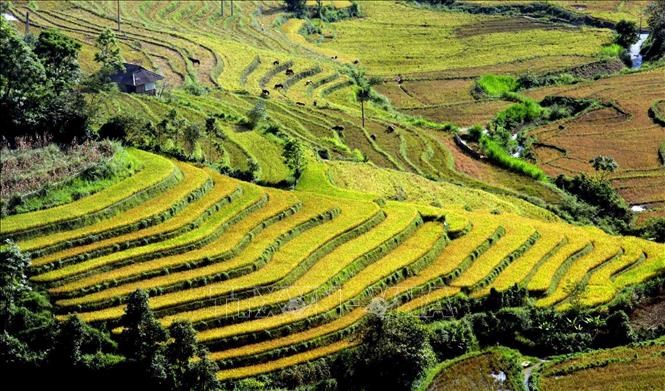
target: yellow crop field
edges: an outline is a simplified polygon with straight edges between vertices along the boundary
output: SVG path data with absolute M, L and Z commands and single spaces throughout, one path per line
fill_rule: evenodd
M 654 10 L 645 1 L 457 0 L 453 2 L 326 0 L 291 1 L 77 1 L 0 1 L 0 57 L 12 60 L 0 73 L 0 172 L 0 282 L 4 283 L 0 343 L 16 354 L 0 355 L 2 369 L 59 372 L 76 388 L 79 373 L 124 381 L 125 370 L 150 363 L 149 383 L 157 373 L 167 389 L 199 389 L 188 382 L 218 379 L 219 389 L 342 389 L 337 372 L 369 382 L 349 389 L 427 389 L 463 387 L 556 389 L 589 388 L 657 389 L 661 378 L 665 255 L 660 217 L 665 209 L 665 136 L 662 119 L 665 61 Z M 412 366 L 414 375 L 381 387 L 373 385 Z M 144 327 L 163 326 L 168 338 L 154 342 Z M 621 20 L 639 23 L 638 45 L 628 48 L 635 35 Z M 133 66 L 140 66 L 154 81 L 141 85 Z M 374 361 L 387 358 L 397 364 L 384 374 Z M 381 349 L 367 349 L 362 337 L 379 337 Z M 106 158 L 109 150 L 131 156 L 131 162 Z M 76 54 L 51 63 L 52 49 Z M 88 154 L 80 153 L 79 144 L 104 146 Z M 475 375 L 455 383 L 452 374 L 457 371 Z M 142 316 L 123 316 L 134 306 Z M 408 354 L 410 365 L 396 365 Z
M 167 191 L 163 194 L 148 201 L 143 203 L 139 206 L 123 213 L 122 218 L 110 220 L 103 220 L 96 224 L 75 230 L 66 231 L 57 233 L 19 242 L 22 249 L 31 250 L 39 248 L 46 245 L 51 245 L 60 242 L 90 235 L 95 235 L 111 229 L 121 227 L 161 213 L 167 211 L 175 203 L 179 201 L 184 200 L 193 192 L 203 186 L 206 182 L 211 181 L 209 175 L 203 170 L 187 164 L 177 163 L 176 164 L 184 176 L 179 185 Z

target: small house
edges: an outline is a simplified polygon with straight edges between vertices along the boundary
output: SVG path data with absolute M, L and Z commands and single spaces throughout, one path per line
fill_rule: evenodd
M 146 69 L 139 65 L 136 64 L 124 63 L 124 71 L 121 71 L 111 76 L 111 80 L 117 84 L 120 91 L 131 93 L 140 93 L 152 95 L 156 95 L 156 82 L 163 79 L 163 76 Z

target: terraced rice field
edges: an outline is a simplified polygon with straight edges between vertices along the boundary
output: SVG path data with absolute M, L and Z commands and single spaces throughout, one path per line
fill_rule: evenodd
M 515 358 L 511 358 L 508 349 L 494 349 L 489 351 L 471 353 L 449 361 L 445 361 L 429 372 L 427 378 L 423 380 L 418 389 L 420 391 L 438 391 L 468 389 L 499 390 L 520 390 L 522 385 L 522 379 L 514 374 L 511 367 L 517 365 Z
M 398 122 L 369 105 L 366 129 L 359 128 L 360 111 L 352 93 L 352 84 L 341 68 L 357 59 L 369 75 L 384 77 L 387 82 L 376 89 L 390 98 L 394 106 L 409 114 L 467 125 L 485 122 L 509 103 L 498 101 L 475 101 L 469 90 L 474 78 L 485 73 L 543 72 L 596 61 L 602 44 L 611 38 L 607 31 L 559 26 L 555 28 L 522 18 L 485 16 L 427 10 L 399 3 L 371 2 L 362 5 L 363 20 L 347 20 L 331 24 L 335 38 L 314 44 L 298 33 L 303 20 L 278 20 L 283 14 L 279 4 L 271 1 L 235 2 L 234 15 L 220 16 L 218 1 L 162 1 L 132 2 L 121 2 L 121 32 L 118 36 L 124 57 L 164 74 L 170 87 L 197 83 L 213 90 L 199 97 L 175 89 L 168 103 L 159 98 L 106 94 L 102 103 L 105 119 L 117 113 L 137 114 L 157 124 L 172 107 L 190 121 L 201 123 L 207 117 L 221 112 L 241 118 L 253 107 L 262 89 L 268 89 L 267 111 L 271 120 L 292 136 L 317 150 L 327 150 L 332 159 L 367 160 L 385 168 L 402 170 L 436 178 L 468 183 L 470 178 L 455 172 L 449 144 L 427 129 Z M 282 162 L 283 143 L 274 137 L 254 131 L 240 132 L 234 119 L 217 121 L 228 138 L 209 137 L 201 144 L 208 161 L 221 161 L 233 168 L 246 172 L 254 161 L 258 167 L 257 179 L 266 184 L 282 183 L 291 173 Z M 84 69 L 91 72 L 96 66 L 92 60 L 94 39 L 104 27 L 116 27 L 116 3 L 112 1 L 89 2 L 77 1 L 59 2 L 45 0 L 29 11 L 35 29 L 57 27 L 81 42 Z M 392 11 L 404 16 L 389 29 L 391 43 L 373 59 L 363 57 L 376 49 L 377 42 L 364 41 L 383 26 L 381 21 Z M 490 186 L 522 191 L 524 186 L 516 178 L 500 179 Z M 447 45 L 437 45 L 435 54 L 414 54 L 434 39 L 445 41 Z M 21 22 L 29 8 L 19 2 L 13 12 Z M 405 81 L 401 87 L 391 80 L 399 72 Z M 415 37 L 406 48 L 402 39 L 405 34 Z M 346 129 L 337 136 L 332 126 L 342 126 Z M 347 7 L 348 2 L 333 2 L 334 7 Z M 540 50 L 534 56 L 532 48 L 536 41 Z M 286 68 L 294 69 L 294 76 L 285 75 Z M 387 133 L 388 126 L 396 127 L 397 132 Z M 547 194 L 548 202 L 559 196 Z M 274 89 L 276 84 L 284 84 L 284 89 Z M 490 26 L 474 34 L 479 26 Z M 475 177 L 476 171 L 464 172 Z
M 665 342 L 661 339 L 634 346 L 625 346 L 609 349 L 594 351 L 557 358 L 545 364 L 539 371 L 539 385 L 541 390 L 574 390 L 579 389 L 580 384 L 585 384 L 585 389 L 594 390 L 602 390 L 610 388 L 614 390 L 652 390 L 661 389 L 665 383 Z
M 577 85 L 536 89 L 527 94 L 537 100 L 549 95 L 594 98 L 612 105 L 586 113 L 575 118 L 562 120 L 534 130 L 530 133 L 537 138 L 536 153 L 539 164 L 551 176 L 562 174 L 573 175 L 577 173 L 593 171 L 588 161 L 598 155 L 610 155 L 616 160 L 620 168 L 609 177 L 613 185 L 630 204 L 642 206 L 656 216 L 662 216 L 665 205 L 665 168 L 659 158 L 658 148 L 665 140 L 665 128 L 649 116 L 649 106 L 665 94 L 665 72 L 661 68 L 650 71 L 609 77 L 595 82 L 582 83 Z
M 441 208 L 401 202 L 373 201 L 376 196 L 333 187 L 327 180 L 323 164 L 313 162 L 302 181 L 304 190 L 288 192 L 245 183 L 184 163 L 175 163 L 147 152 L 132 151 L 146 168 L 121 183 L 127 188 L 148 172 L 153 180 L 143 180 L 131 188 L 137 194 L 151 188 L 171 172 L 178 172 L 173 183 L 143 197 L 138 205 L 93 220 L 72 214 L 78 223 L 70 227 L 58 219 L 50 223 L 61 232 L 8 230 L 2 232 L 7 237 L 17 236 L 19 245 L 34 257 L 30 279 L 46 287 L 55 299 L 56 312 L 62 317 L 75 312 L 86 321 L 114 328 L 128 294 L 141 287 L 150 293 L 150 305 L 165 326 L 178 319 L 190 320 L 220 366 L 219 379 L 230 380 L 272 371 L 344 350 L 355 342 L 348 339 L 367 312 L 367 306 L 374 300 L 383 300 L 398 311 L 418 312 L 433 304 L 457 294 L 485 295 L 491 286 L 503 291 L 518 282 L 540 296 L 539 305 L 566 305 L 569 282 L 584 284 L 583 302 L 593 306 L 610 300 L 617 290 L 665 270 L 664 246 L 629 237 L 610 237 L 595 230 L 521 216 L 507 211 L 497 214 L 481 209 L 470 212 L 453 205 Z M 19 215 L 26 226 L 48 210 Z M 59 207 L 65 217 L 80 210 L 77 202 Z M 157 164 L 164 169 L 147 171 L 151 164 Z

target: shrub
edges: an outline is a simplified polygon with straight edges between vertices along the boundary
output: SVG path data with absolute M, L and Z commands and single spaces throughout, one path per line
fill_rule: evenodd
M 431 346 L 439 361 L 441 361 L 455 357 L 470 351 L 477 347 L 477 341 L 468 321 L 461 321 L 457 321 L 441 322 L 433 324 L 431 328 L 430 341 Z
M 537 166 L 510 155 L 497 143 L 488 137 L 482 137 L 480 141 L 481 148 L 483 152 L 490 160 L 503 167 L 541 181 L 547 180 L 546 174 Z
M 621 20 L 616 25 L 617 38 L 615 38 L 615 42 L 625 48 L 627 48 L 631 45 L 635 43 L 639 40 L 639 32 L 636 23 L 631 21 Z

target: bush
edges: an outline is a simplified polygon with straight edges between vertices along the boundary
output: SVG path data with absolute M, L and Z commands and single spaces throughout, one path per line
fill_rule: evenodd
M 510 155 L 497 143 L 488 137 L 482 137 L 480 141 L 481 149 L 488 159 L 503 167 L 541 181 L 547 180 L 546 174 L 537 166 Z
M 128 136 L 128 135 L 137 133 L 142 129 L 145 124 L 137 117 L 129 115 L 120 115 L 110 118 L 98 131 L 98 136 L 102 139 L 108 139 L 118 141 L 126 141 Z
M 436 323 L 431 326 L 430 343 L 438 361 L 441 361 L 455 357 L 470 351 L 477 347 L 477 341 L 470 324 L 466 321 L 453 321 Z
M 639 40 L 639 32 L 636 23 L 631 21 L 621 20 L 616 25 L 617 38 L 615 38 L 615 42 L 624 48 L 628 48 Z

